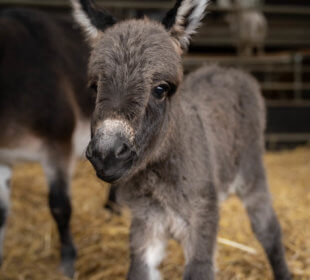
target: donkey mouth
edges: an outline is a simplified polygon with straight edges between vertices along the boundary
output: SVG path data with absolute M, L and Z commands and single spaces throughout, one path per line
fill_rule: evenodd
M 110 166 L 106 167 L 102 166 L 97 166 L 93 164 L 97 177 L 102 180 L 110 184 L 115 183 L 126 177 L 126 176 L 130 171 L 133 164 L 133 158 L 125 163 L 121 166 Z
M 102 171 L 100 172 L 97 171 L 96 174 L 98 178 L 106 182 L 111 184 L 115 182 L 120 179 L 123 175 L 124 174 L 117 174 L 109 175 L 105 175 Z
M 87 149 L 86 157 L 90 162 L 93 166 L 96 172 L 97 177 L 102 180 L 108 183 L 114 183 L 122 178 L 130 171 L 137 156 L 136 152 L 128 148 L 124 152 L 120 152 L 112 150 L 105 154 L 92 149 L 91 145 L 88 146 L 91 147 Z

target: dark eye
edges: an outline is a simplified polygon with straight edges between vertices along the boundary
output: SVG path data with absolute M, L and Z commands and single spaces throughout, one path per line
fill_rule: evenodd
M 92 82 L 89 87 L 94 93 L 97 93 L 98 87 L 97 82 Z
M 159 85 L 153 88 L 152 92 L 153 96 L 157 99 L 162 100 L 168 95 L 170 88 L 168 84 L 163 84 Z

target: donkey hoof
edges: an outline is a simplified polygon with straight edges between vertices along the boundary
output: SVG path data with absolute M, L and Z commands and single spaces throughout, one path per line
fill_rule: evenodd
M 63 247 L 62 250 L 61 254 L 62 258 L 61 257 L 60 271 L 66 276 L 70 278 L 72 278 L 74 277 L 75 269 L 75 262 L 77 254 L 76 248 L 75 247 L 73 243 L 67 246 Z
M 70 278 L 73 279 L 75 272 L 74 264 L 74 260 L 66 260 L 61 262 L 60 267 L 59 269 L 61 273 L 65 276 Z
M 288 272 L 286 273 L 285 273 L 281 275 L 275 275 L 275 280 L 291 280 L 293 279 L 292 275 Z
M 184 274 L 183 280 L 194 280 L 199 279 L 212 280 L 216 279 L 213 277 L 215 277 L 212 263 L 210 262 L 193 262 L 186 266 Z
M 107 203 L 103 205 L 103 208 L 112 214 L 119 216 L 121 215 L 121 207 L 116 203 L 109 201 Z

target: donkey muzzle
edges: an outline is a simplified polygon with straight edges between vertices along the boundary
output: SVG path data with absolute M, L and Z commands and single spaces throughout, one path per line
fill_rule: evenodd
M 105 135 L 98 133 L 100 134 L 95 135 L 89 144 L 86 152 L 86 156 L 93 166 L 95 168 L 97 176 L 101 179 L 109 183 L 112 183 L 121 178 L 131 167 L 136 156 L 135 151 L 131 147 L 131 145 L 128 140 L 124 137 L 118 134 L 114 135 Z

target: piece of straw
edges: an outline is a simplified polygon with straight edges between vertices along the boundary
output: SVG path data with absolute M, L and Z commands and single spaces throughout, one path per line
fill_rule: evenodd
M 245 245 L 223 238 L 220 238 L 219 236 L 218 241 L 219 243 L 224 245 L 239 249 L 240 250 L 241 250 L 254 255 L 257 255 L 257 251 L 255 249 Z

